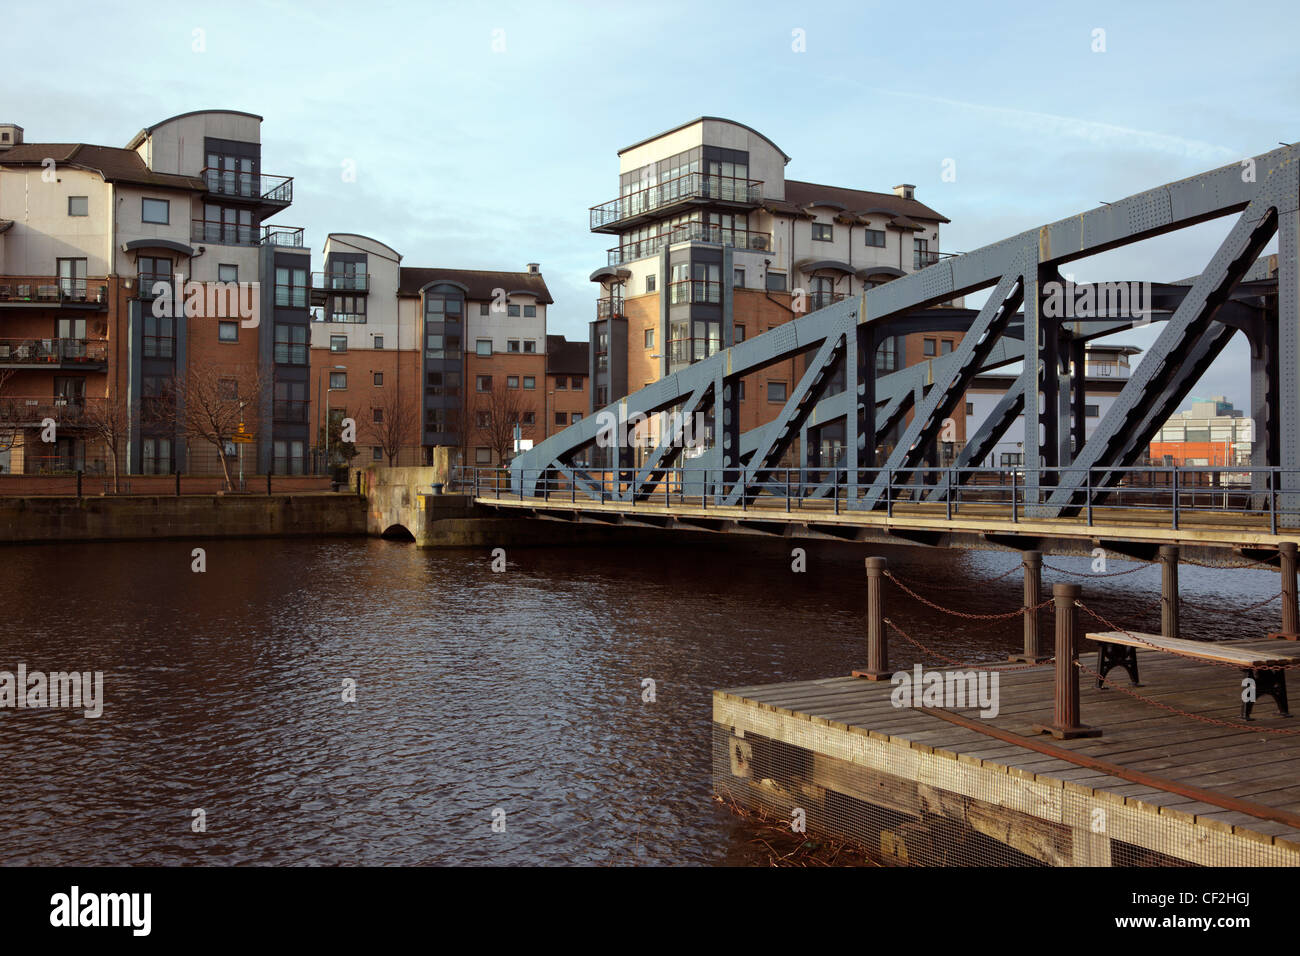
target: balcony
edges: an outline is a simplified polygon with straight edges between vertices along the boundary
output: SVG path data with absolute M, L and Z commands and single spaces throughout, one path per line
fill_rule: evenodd
M 805 313 L 811 313 L 827 307 L 850 297 L 846 293 L 824 292 L 808 292 L 805 301 Z
M 613 318 L 625 318 L 623 297 L 602 297 L 597 299 L 597 320 L 603 320 Z
M 0 308 L 43 308 L 52 307 L 102 310 L 108 307 L 108 285 L 102 280 L 90 280 L 83 278 L 53 278 L 33 277 L 33 281 L 0 283 Z
M 258 227 L 214 220 L 194 219 L 192 222 L 191 241 L 223 245 L 248 246 L 258 246 L 260 237 Z
M 200 172 L 210 193 L 220 197 L 254 203 L 263 209 L 264 215 L 292 204 L 293 194 L 293 177 L 275 176 L 210 167 L 206 167 Z
M 96 365 L 103 366 L 107 361 L 107 342 L 103 340 L 93 340 L 74 338 L 23 338 L 19 339 L 0 339 L 0 367 L 16 368 L 83 367 Z
M 304 248 L 304 227 L 292 227 L 272 225 L 263 226 L 263 233 L 260 244 L 265 245 L 288 248 Z
M 369 275 L 362 273 L 327 273 L 317 272 L 312 274 L 312 285 L 313 291 L 356 293 L 367 293 L 369 289 Z
M 665 216 L 682 207 L 707 203 L 750 207 L 759 205 L 762 181 L 694 172 L 640 189 L 590 208 L 590 229 L 594 232 L 617 232 L 634 225 Z
M 914 250 L 914 269 L 917 270 L 933 265 L 939 261 L 940 255 L 937 251 Z
M 669 284 L 670 305 L 698 303 L 705 304 L 721 304 L 721 283 L 703 280 L 683 280 Z
M 704 242 L 744 250 L 769 251 L 773 248 L 771 234 L 744 229 L 726 228 L 719 225 L 701 222 L 687 222 L 648 238 L 622 244 L 607 251 L 608 265 L 620 265 L 638 259 L 657 254 L 670 245 L 690 241 Z
M 697 337 L 691 338 L 676 339 L 668 341 L 668 354 L 670 365 L 681 365 L 703 360 L 722 350 L 722 343 L 717 339 Z
M 6 396 L 0 396 L 0 423 L 11 426 L 26 427 L 40 427 L 45 419 L 52 419 L 60 425 L 76 425 L 84 423 L 87 410 L 98 410 L 106 401 L 102 398 L 87 398 L 83 396 L 68 398 L 53 396 Z

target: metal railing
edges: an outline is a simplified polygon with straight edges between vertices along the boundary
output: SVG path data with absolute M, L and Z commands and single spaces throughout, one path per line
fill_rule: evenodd
M 260 244 L 280 247 L 295 248 L 304 248 L 304 227 L 294 227 L 269 225 L 263 227 Z
M 722 345 L 719 340 L 705 337 L 689 337 L 669 340 L 668 345 L 668 356 L 671 364 L 678 364 L 689 363 L 705 359 L 722 350 Z
M 701 303 L 717 304 L 721 302 L 721 283 L 716 281 L 698 280 L 691 280 L 673 282 L 669 284 L 670 295 L 670 304 Z
M 29 282 L 0 284 L 0 303 L 28 304 L 70 304 L 103 305 L 107 303 L 108 287 L 99 280 L 91 280 L 83 278 L 59 278 L 49 282 Z
M 259 230 L 257 226 L 226 222 L 218 220 L 192 219 L 191 241 L 227 245 L 257 246 L 260 241 Z
M 497 468 L 464 468 L 460 483 L 478 497 L 501 497 L 610 503 L 635 508 L 642 503 L 686 507 L 842 514 L 870 509 L 888 516 L 909 514 L 931 518 L 973 518 L 1016 523 L 1050 518 L 1058 507 L 1048 502 L 1064 479 L 1081 479 L 1062 510 L 1062 516 L 1090 527 L 1116 520 L 1130 523 L 1141 518 L 1143 527 L 1179 527 L 1235 515 L 1276 535 L 1280 517 L 1300 517 L 1300 471 L 1274 467 L 1141 466 L 1082 468 L 1046 467 L 1033 474 L 1017 468 L 961 467 L 925 467 L 893 469 L 785 468 L 762 469 L 743 486 L 741 469 L 699 468 L 661 468 L 637 487 L 636 468 L 577 468 L 573 483 L 556 471 L 519 471 Z M 882 479 L 872 500 L 869 496 L 877 479 Z
M 624 318 L 624 299 L 621 297 L 602 297 L 597 299 L 597 319 L 607 319 L 613 317 Z
M 848 293 L 824 292 L 808 292 L 805 297 L 805 312 L 811 313 L 848 298 Z
M 914 269 L 920 269 L 934 264 L 939 261 L 940 255 L 937 251 L 914 250 Z
M 330 292 L 369 292 L 369 276 L 364 273 L 333 273 L 313 272 L 312 277 L 312 289 Z
M 12 426 L 38 427 L 47 417 L 61 424 L 75 424 L 81 421 L 87 409 L 101 406 L 105 399 L 81 396 L 75 397 L 7 395 L 0 395 L 0 423 Z
M 772 249 L 771 233 L 723 226 L 704 222 L 694 221 L 680 224 L 657 234 L 641 239 L 628 241 L 606 251 L 608 265 L 618 265 L 656 254 L 673 244 L 689 241 L 696 241 L 722 245 L 731 248 L 767 251 Z
M 700 199 L 755 205 L 760 202 L 762 181 L 695 172 L 691 172 L 628 193 L 617 198 L 590 208 L 590 229 L 596 229 L 687 200 Z
M 267 202 L 291 204 L 293 195 L 293 177 L 277 176 L 212 167 L 206 167 L 200 171 L 210 193 L 234 198 L 253 199 Z
M 60 364 L 67 363 L 104 363 L 107 359 L 107 342 L 103 340 L 93 340 L 78 338 L 29 338 L 11 339 L 0 339 L 0 365 Z

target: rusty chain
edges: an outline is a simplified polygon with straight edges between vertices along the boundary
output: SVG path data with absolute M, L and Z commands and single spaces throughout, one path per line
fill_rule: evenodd
M 1054 599 L 1050 598 L 1031 608 L 1023 606 L 1013 611 L 1003 613 L 987 614 L 980 614 L 958 611 L 946 608 L 920 595 L 904 584 L 889 571 L 885 571 L 883 575 L 914 599 L 939 612 L 966 619 L 977 620 L 990 620 L 1007 619 L 1023 616 L 1027 611 L 1038 610 L 1053 603 Z
M 917 641 L 900 628 L 890 618 L 886 617 L 882 620 L 906 641 L 916 647 L 924 653 L 957 667 L 992 669 L 995 665 L 998 673 L 1002 673 L 1045 666 L 1053 662 L 1054 658 L 1031 664 L 1025 664 L 1007 667 L 997 666 L 999 662 L 963 662 L 926 646 Z

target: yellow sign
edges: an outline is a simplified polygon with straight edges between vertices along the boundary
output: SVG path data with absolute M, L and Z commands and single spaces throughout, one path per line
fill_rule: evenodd
M 235 443 L 255 443 L 256 441 L 255 437 L 250 433 L 237 433 L 232 436 L 231 441 Z

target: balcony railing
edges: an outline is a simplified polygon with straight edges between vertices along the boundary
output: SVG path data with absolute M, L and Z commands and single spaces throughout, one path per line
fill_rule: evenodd
M 657 254 L 669 245 L 689 241 L 707 242 L 734 248 L 769 252 L 772 248 L 772 238 L 770 233 L 725 227 L 705 222 L 687 222 L 647 238 L 624 243 L 607 251 L 608 265 L 618 265 L 638 259 Z
M 625 317 L 623 297 L 602 297 L 597 299 L 597 316 L 599 320 Z
M 107 342 L 103 340 L 92 340 L 77 338 L 10 338 L 0 340 L 0 366 L 60 364 L 103 363 L 107 361 Z
M 151 300 L 157 297 L 163 290 L 159 286 L 160 282 L 167 290 L 171 290 L 174 283 L 174 276 L 167 273 L 142 273 L 137 273 L 137 284 L 136 297 L 145 300 Z
M 814 312 L 841 301 L 848 297 L 847 293 L 825 292 L 808 292 L 805 299 L 805 312 Z
M 936 251 L 914 250 L 914 269 L 921 269 L 939 262 L 940 254 Z
M 68 304 L 107 305 L 108 287 L 99 280 L 89 280 L 85 278 L 57 278 L 47 282 L 0 283 L 0 304 L 63 305 Z
M 292 202 L 293 188 L 293 177 L 275 176 L 210 167 L 206 167 L 201 172 L 210 193 L 226 197 L 254 200 L 263 202 L 287 205 Z
M 700 200 L 756 205 L 760 202 L 762 181 L 693 172 L 654 185 L 648 186 L 590 208 L 590 229 L 595 230 L 656 211 L 678 203 Z
M 362 273 L 326 273 L 318 272 L 312 274 L 312 281 L 313 289 L 326 291 L 349 292 L 369 292 L 369 275 Z
M 304 227 L 293 227 L 270 225 L 263 227 L 263 233 L 260 244 L 280 247 L 299 248 L 304 247 Z
M 686 364 L 705 359 L 718 352 L 723 348 L 719 339 L 696 337 L 670 340 L 668 344 L 669 363 L 673 365 Z
M 191 241 L 227 245 L 257 246 L 260 240 L 258 227 L 214 220 L 194 219 L 192 222 Z
M 83 421 L 87 409 L 98 409 L 104 402 L 103 398 L 43 396 L 15 396 L 5 395 L 0 397 L 0 422 L 10 425 L 25 426 L 38 426 L 47 418 L 53 419 L 60 424 L 77 424 Z
M 676 305 L 681 304 L 698 303 L 719 304 L 721 300 L 721 282 L 698 280 L 683 280 L 676 282 L 670 283 L 670 304 Z

